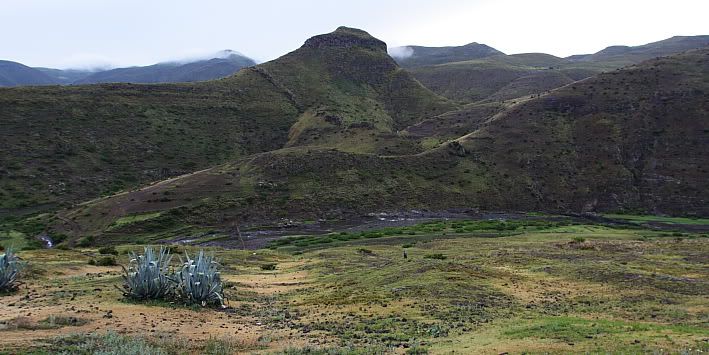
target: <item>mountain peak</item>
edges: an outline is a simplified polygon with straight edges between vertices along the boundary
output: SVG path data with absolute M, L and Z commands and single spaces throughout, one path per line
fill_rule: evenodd
M 304 47 L 313 48 L 317 49 L 339 47 L 339 48 L 362 47 L 374 50 L 380 50 L 386 52 L 387 48 L 386 43 L 372 36 L 365 31 L 358 29 L 341 26 L 331 33 L 315 36 L 309 39 L 305 42 Z

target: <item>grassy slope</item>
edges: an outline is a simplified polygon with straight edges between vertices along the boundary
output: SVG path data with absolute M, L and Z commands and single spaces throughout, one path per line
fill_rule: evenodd
M 124 84 L 66 87 L 31 87 L 0 90 L 2 138 L 0 144 L 2 167 L 0 174 L 0 207 L 16 211 L 20 208 L 88 199 L 121 189 L 197 170 L 244 155 L 278 148 L 286 142 L 288 130 L 298 115 L 298 111 L 278 89 L 251 71 L 243 71 L 229 79 L 188 85 L 134 85 Z
M 0 144 L 3 169 L 0 173 L 0 207 L 9 213 L 16 213 L 26 206 L 32 212 L 37 205 L 51 208 L 61 203 L 72 203 L 173 176 L 188 173 L 254 153 L 273 150 L 286 146 L 313 145 L 335 147 L 343 150 L 392 154 L 420 151 L 419 142 L 397 136 L 396 131 L 420 120 L 453 109 L 455 105 L 425 89 L 386 54 L 386 45 L 361 30 L 341 28 L 333 33 L 312 38 L 302 48 L 272 62 L 243 70 L 231 77 L 222 80 L 190 84 L 132 85 L 127 84 L 60 87 L 7 89 L 0 91 L 2 138 Z
M 261 154 L 197 174 L 82 206 L 67 215 L 85 227 L 82 233 L 96 234 L 123 215 L 170 209 L 173 223 L 209 226 L 236 219 L 246 223 L 284 218 L 341 217 L 350 214 L 401 209 L 471 207 L 491 209 L 542 210 L 554 211 L 615 210 L 707 215 L 709 171 L 700 163 L 708 160 L 706 107 L 707 77 L 709 73 L 708 51 L 697 52 L 651 61 L 642 65 L 606 74 L 556 90 L 549 94 L 514 105 L 481 124 L 478 130 L 455 141 L 418 155 L 384 157 L 311 147 L 298 147 Z

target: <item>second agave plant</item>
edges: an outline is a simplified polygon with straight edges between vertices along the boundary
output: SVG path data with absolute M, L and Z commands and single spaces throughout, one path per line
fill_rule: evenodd
M 182 261 L 182 265 L 175 275 L 174 279 L 177 283 L 176 290 L 176 296 L 186 302 L 192 304 L 199 304 L 203 306 L 210 304 L 218 305 L 225 308 L 224 301 L 223 286 L 218 269 L 219 265 L 213 255 L 207 255 L 202 249 L 194 260 L 186 253 L 186 259 Z

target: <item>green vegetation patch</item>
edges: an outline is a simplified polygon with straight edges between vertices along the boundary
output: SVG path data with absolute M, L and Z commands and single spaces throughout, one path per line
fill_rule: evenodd
M 125 216 L 120 218 L 115 221 L 108 227 L 107 231 L 110 231 L 118 229 L 124 226 L 139 222 L 150 220 L 159 217 L 163 212 L 153 212 L 149 213 L 134 215 Z
M 293 236 L 271 241 L 268 247 L 272 249 L 288 246 L 298 248 L 304 248 L 340 242 L 398 236 L 408 236 L 425 235 L 437 233 L 445 234 L 486 233 L 492 233 L 506 235 L 517 232 L 546 230 L 575 224 L 569 219 L 561 219 L 557 221 L 550 221 L 529 219 L 531 220 L 468 220 L 434 221 L 418 224 L 413 226 L 397 227 L 390 227 L 374 230 L 358 232 L 343 232 L 320 235 Z
M 635 215 L 613 214 L 604 214 L 603 216 L 608 218 L 621 219 L 629 221 L 634 223 L 641 224 L 649 222 L 655 222 L 671 224 L 698 225 L 709 225 L 709 219 L 705 218 L 676 217 L 659 216 L 647 215 Z

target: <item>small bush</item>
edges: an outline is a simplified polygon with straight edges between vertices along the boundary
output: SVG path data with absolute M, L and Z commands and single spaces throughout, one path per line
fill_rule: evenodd
M 106 256 L 108 257 L 103 257 L 96 259 L 90 259 L 88 262 L 89 265 L 96 266 L 113 266 L 117 265 L 116 259 L 114 257 L 110 257 Z
M 575 236 L 577 237 L 574 237 L 572 241 L 575 243 L 581 243 L 585 242 L 585 238 L 579 236 Z
M 87 236 L 89 237 L 84 237 L 80 239 L 77 243 L 77 246 L 80 247 L 87 247 L 91 246 L 94 242 L 95 238 L 92 236 Z
M 356 250 L 359 254 L 366 255 L 374 255 L 374 252 L 371 250 L 363 248 L 360 248 Z
M 109 255 L 117 255 L 119 254 L 117 250 L 113 246 L 110 246 L 106 247 L 102 247 L 98 249 L 98 251 L 100 254 Z
M 12 250 L 11 248 L 8 248 L 3 255 L 0 255 L 0 292 L 8 292 L 16 290 L 19 284 L 19 276 L 21 265 L 17 256 Z
M 260 266 L 261 270 L 268 271 L 276 270 L 277 264 L 275 263 L 270 263 L 266 264 L 263 264 Z

